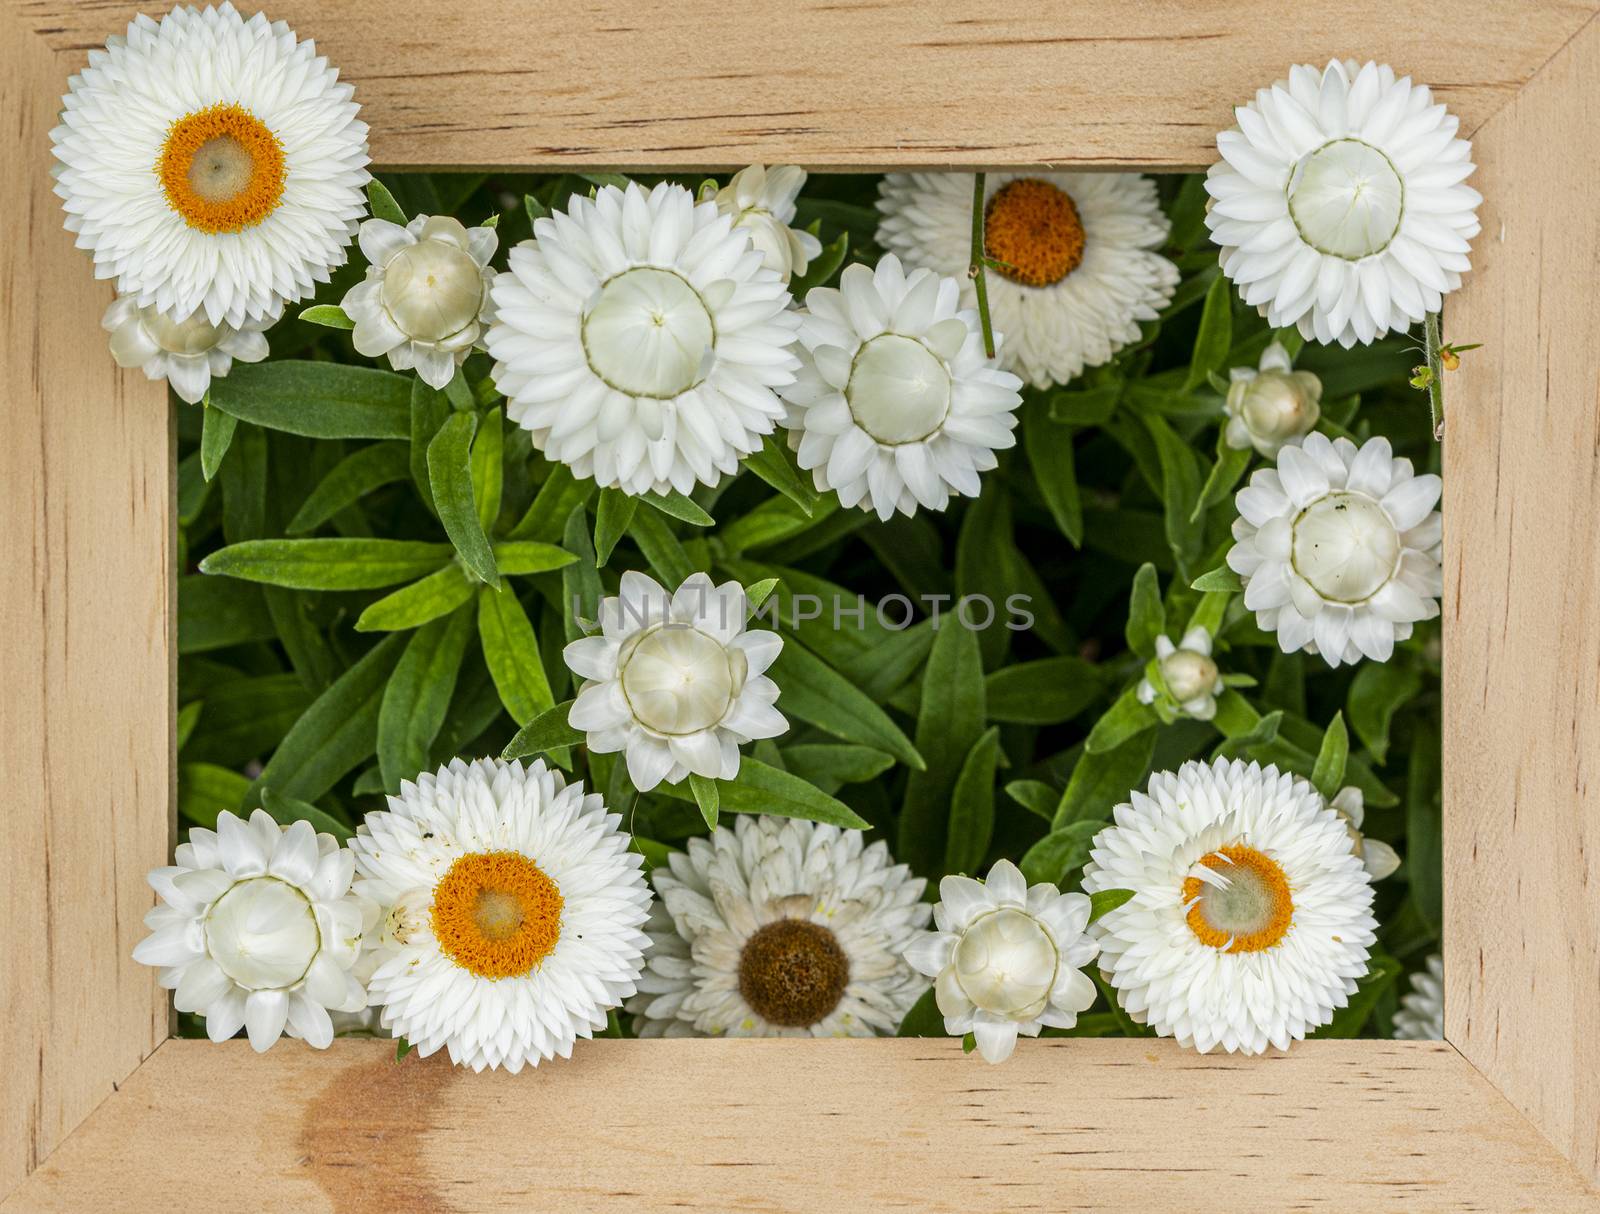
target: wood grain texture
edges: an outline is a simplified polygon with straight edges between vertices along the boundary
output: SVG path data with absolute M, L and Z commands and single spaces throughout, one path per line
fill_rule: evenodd
M 1232 124 L 1232 108 L 1293 64 L 1356 54 L 1391 63 L 1431 84 L 1471 130 L 1496 110 L 1595 12 L 1594 0 L 1353 0 L 1317 5 L 1284 0 L 1226 5 L 1179 0 L 1002 0 L 982 5 L 885 0 L 807 0 L 771 5 L 694 0 L 654 5 L 627 0 L 428 0 L 397 10 L 383 0 L 279 0 L 263 7 L 311 38 L 357 87 L 377 164 L 391 166 L 713 167 L 777 160 L 827 167 L 1058 165 L 1192 167 L 1214 160 L 1214 132 Z M 50 45 L 81 57 L 138 10 L 116 0 L 12 0 Z
M 1600 25 L 1591 25 L 1477 134 L 1475 184 L 1486 196 L 1470 285 L 1450 304 L 1446 323 L 1451 340 L 1484 342 L 1453 379 L 1446 422 L 1445 819 L 1447 1035 L 1586 1174 L 1600 1178 L 1600 355 L 1600 233 L 1594 189 L 1600 174 Z
M 1163 1040 L 1026 1041 L 1003 1069 L 992 1069 L 951 1041 L 673 1041 L 581 1043 L 572 1061 L 512 1075 L 452 1069 L 441 1056 L 395 1063 L 390 1042 L 343 1042 L 325 1054 L 285 1041 L 259 1059 L 242 1043 L 167 1042 L 4 1206 L 4 1211 L 212 1210 L 245 1193 L 276 1211 L 641 1211 L 1068 1211 L 1390 1210 L 1551 1214 L 1597 1207 L 1576 1173 L 1448 1044 L 1312 1042 L 1275 1057 L 1244 1059 L 1195 1055 Z
M 116 370 L 98 322 L 112 295 L 64 230 L 44 165 L 65 72 L 60 58 L 5 11 L 0 13 L 1 208 L 10 230 L 0 250 L 0 607 L 0 806 L 7 873 L 0 881 L 0 938 L 6 942 L 0 985 L 0 1193 L 6 1193 L 166 1037 L 168 999 L 129 954 L 152 899 L 142 874 L 169 854 L 171 757 L 172 479 L 166 389 Z

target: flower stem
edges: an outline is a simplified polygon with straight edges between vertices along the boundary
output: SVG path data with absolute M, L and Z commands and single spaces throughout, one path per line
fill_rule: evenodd
M 1433 435 L 1436 441 L 1441 440 L 1443 428 L 1442 385 L 1444 370 L 1440 351 L 1441 343 L 1440 317 L 1438 312 L 1430 312 L 1425 315 L 1424 328 L 1426 361 L 1431 372 L 1428 389 Z
M 979 172 L 974 175 L 974 191 L 972 209 L 972 236 L 971 257 L 968 274 L 974 279 L 977 302 L 986 357 L 994 358 L 996 352 L 986 286 L 984 232 L 985 173 Z

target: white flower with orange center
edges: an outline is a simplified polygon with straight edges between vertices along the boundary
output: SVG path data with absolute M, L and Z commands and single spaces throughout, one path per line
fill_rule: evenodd
M 367 357 L 385 356 L 396 371 L 415 368 L 420 378 L 436 389 L 444 389 L 479 339 L 489 306 L 489 286 L 496 272 L 487 265 L 499 243 L 494 229 L 480 226 L 469 229 L 452 217 L 417 215 L 405 227 L 374 217 L 361 223 L 358 242 L 369 264 L 364 280 L 345 294 L 340 306 L 355 324 L 351 336 L 355 350 Z
M 353 859 L 330 834 L 319 834 L 304 820 L 284 828 L 259 808 L 246 821 L 225 810 L 219 814 L 215 831 L 196 827 L 176 850 L 173 865 L 152 870 L 147 879 L 161 900 L 144 918 L 152 933 L 134 948 L 134 960 L 160 968 L 159 984 L 173 991 L 176 1010 L 203 1015 L 211 1041 L 227 1041 L 244 1026 L 253 1049 L 264 1053 L 285 1033 L 324 1049 L 335 1035 L 330 1013 L 353 1013 L 366 1006 L 366 991 L 353 973 L 365 934 L 374 927 L 378 908 L 351 891 Z
M 1085 891 L 1133 890 L 1134 898 L 1106 913 L 1089 928 L 1100 944 L 1100 970 L 1131 1018 L 1204 1053 L 1218 1046 L 1230 1052 L 1261 1053 L 1270 1045 L 1282 1049 L 1332 1019 L 1366 975 L 1376 931 L 1369 874 L 1353 851 L 1346 824 L 1307 780 L 1254 763 L 1218 759 L 1152 775 L 1147 791 L 1114 808 L 1115 824 L 1096 835 L 1082 882 Z
M 805 171 L 795 166 L 773 166 L 751 165 L 735 174 L 728 184 L 717 192 L 714 199 L 720 211 L 733 217 L 734 227 L 748 233 L 755 248 L 762 253 L 765 265 L 779 274 L 787 284 L 793 275 L 804 275 L 810 262 L 821 253 L 821 241 L 809 232 L 791 227 L 796 213 L 796 200 L 807 179 Z
M 1444 1040 L 1444 972 L 1441 954 L 1434 953 L 1427 957 L 1423 968 L 1413 972 L 1410 978 L 1411 991 L 1400 998 L 1400 1006 L 1393 1016 L 1392 1029 L 1394 1038 L 1402 1040 Z
M 1230 382 L 1224 405 L 1227 420 L 1224 430 L 1225 442 L 1234 449 L 1243 450 L 1253 447 L 1261 455 L 1272 458 L 1283 445 L 1299 442 L 1316 424 L 1320 416 L 1321 380 L 1309 371 L 1294 371 L 1288 353 L 1282 345 L 1273 341 L 1262 354 L 1257 368 L 1235 367 L 1230 369 Z
M 140 15 L 70 80 L 59 125 L 53 131 L 56 189 L 79 247 L 92 251 L 98 277 L 115 279 L 119 293 L 180 321 L 200 311 L 211 325 L 243 326 L 276 315 L 282 303 L 308 297 L 346 258 L 346 247 L 365 208 L 367 129 L 358 119 L 352 88 L 283 22 L 272 23 L 259 13 L 246 22 L 228 2 L 216 7 L 174 9 L 158 22 Z
M 1457 288 L 1469 266 L 1469 240 L 1480 231 L 1475 211 L 1482 197 L 1464 182 L 1474 169 L 1469 142 L 1456 138 L 1460 121 L 1434 100 L 1430 90 L 1382 64 L 1330 61 L 1324 70 L 1302 64 L 1234 112 L 1238 125 L 1216 137 L 1221 159 L 1208 171 L 1206 186 L 1212 200 L 1205 219 L 1220 250 L 1222 270 L 1274 328 L 1297 326 L 1305 338 L 1351 346 L 1405 330 L 1441 306 L 1442 296 Z
M 734 779 L 740 767 L 739 746 L 753 740 L 780 736 L 789 724 L 774 706 L 779 688 L 765 673 L 780 652 L 783 641 L 775 632 L 745 629 L 751 606 L 741 585 L 731 581 L 716 587 L 705 573 L 692 574 L 672 595 L 645 574 L 630 570 L 622 575 L 619 595 L 601 602 L 599 634 L 568 643 L 563 656 L 571 672 L 584 681 L 568 715 L 571 727 L 586 732 L 588 748 L 598 753 L 624 752 L 631 781 L 642 792 L 664 781 L 675 784 L 691 774 L 718 779 Z
M 866 846 L 862 832 L 797 820 L 739 815 L 704 839 L 694 838 L 651 873 L 661 904 L 648 924 L 652 942 L 639 994 L 627 1003 L 639 1036 L 865 1037 L 892 1034 L 928 985 L 900 956 L 931 913 L 920 897 L 926 883 L 892 860 L 882 840 Z
M 1069 382 L 1086 367 L 1099 366 L 1140 335 L 1140 322 L 1154 320 L 1171 298 L 1180 277 L 1176 266 L 1159 253 L 1171 230 L 1152 179 L 1133 173 L 994 173 L 985 178 L 984 251 L 998 265 L 985 276 L 994 328 L 1008 335 L 998 361 L 1038 388 Z M 972 242 L 974 177 L 969 173 L 889 173 L 880 184 L 878 244 L 898 255 L 907 267 L 927 267 L 962 283 L 962 306 L 975 307 L 975 287 L 967 274 Z
M 1260 469 L 1235 497 L 1240 516 L 1233 523 L 1234 544 L 1225 558 L 1244 583 L 1244 601 L 1263 631 L 1276 632 L 1281 651 L 1317 653 L 1332 667 L 1361 660 L 1389 661 L 1396 642 L 1410 637 L 1415 623 L 1438 616 L 1442 591 L 1441 516 L 1433 508 L 1443 488 L 1437 474 L 1416 475 L 1409 459 L 1394 457 L 1387 438 L 1370 438 L 1359 448 L 1349 440 L 1311 433 L 1300 446 L 1285 446 L 1278 452 L 1276 469 Z
M 651 899 L 635 852 L 600 798 L 536 762 L 529 766 L 484 758 L 470 764 L 457 758 L 436 773 L 423 773 L 388 799 L 389 809 L 368 814 L 351 843 L 358 875 L 355 888 L 383 908 L 380 960 L 369 981 L 370 1003 L 382 1007 L 381 1026 L 427 1055 L 446 1047 L 453 1062 L 477 1069 L 503 1067 L 515 1073 L 526 1063 L 570 1054 L 576 1039 L 606 1027 L 607 1013 L 634 992 L 647 940 L 641 930 Z
M 948 1033 L 961 1036 L 971 1032 L 982 1055 L 990 1064 L 1005 1061 L 1014 1050 L 1018 1035 L 1037 1036 L 1043 1027 L 1071 1028 L 1096 997 L 1095 984 L 1081 969 L 1096 957 L 1097 945 L 1085 932 L 1091 912 L 1090 899 L 1079 893 L 1062 893 L 1051 883 L 1028 884 L 1020 870 L 1008 860 L 997 861 L 984 881 L 953 875 L 942 878 L 939 901 L 934 910 L 936 931 L 921 934 L 905 952 L 910 966 L 935 980 L 935 996 Z
M 118 366 L 141 369 L 151 381 L 166 380 L 179 397 L 192 405 L 200 402 L 209 390 L 212 379 L 227 376 L 234 360 L 257 363 L 270 353 L 263 331 L 276 321 L 277 313 L 236 326 L 211 323 L 201 312 L 176 322 L 153 307 L 140 307 L 131 297 L 118 297 L 103 316 L 102 327 L 110 333 L 110 350 Z

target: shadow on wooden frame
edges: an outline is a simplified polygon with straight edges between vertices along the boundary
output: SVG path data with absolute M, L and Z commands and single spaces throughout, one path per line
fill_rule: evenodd
M 595 1042 L 569 1062 L 514 1077 L 456 1072 L 438 1058 L 396 1067 L 386 1043 L 342 1041 L 323 1054 L 289 1043 L 258 1059 L 245 1047 L 170 1040 L 168 998 L 129 956 L 152 898 L 142 876 L 168 856 L 173 834 L 174 448 L 164 388 L 113 367 L 97 322 L 111 294 L 72 245 L 49 187 L 47 140 L 69 74 L 135 11 L 119 3 L 0 0 L 7 240 L 0 247 L 0 460 L 7 576 L 0 588 L 0 769 L 9 869 L 0 911 L 6 953 L 0 990 L 0 1188 L 5 1210 L 208 1209 L 231 1199 L 275 1209 L 518 1208 L 555 1199 L 566 1209 L 1054 1208 L 1203 1209 L 1319 1203 L 1335 1209 L 1594 1210 L 1600 1167 L 1600 822 L 1589 792 L 1600 748 L 1600 245 L 1591 193 L 1600 173 L 1600 35 L 1594 3 L 1363 1 L 1208 11 L 1200 5 L 1094 0 L 1047 12 L 1028 4 L 644 6 L 460 0 L 396 13 L 376 0 L 295 0 L 271 6 L 355 81 L 378 165 L 633 168 L 785 161 L 821 168 L 1090 166 L 1182 171 L 1206 164 L 1235 104 L 1294 63 L 1375 57 L 1432 84 L 1472 134 L 1485 201 L 1472 274 L 1446 316 L 1453 337 L 1487 343 L 1453 384 L 1446 438 L 1445 874 L 1447 1043 L 1312 1042 L 1267 1059 L 1202 1058 L 1165 1041 L 1059 1040 L 1030 1046 L 998 1073 L 970 1063 L 956 1042 Z

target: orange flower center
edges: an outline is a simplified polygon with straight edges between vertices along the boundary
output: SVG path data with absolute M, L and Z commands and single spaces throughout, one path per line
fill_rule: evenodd
M 430 925 L 442 952 L 461 967 L 478 976 L 493 979 L 523 976 L 533 971 L 553 951 L 560 937 L 563 899 L 556 884 L 526 857 L 512 851 L 468 854 L 457 859 L 434 890 Z
M 169 204 L 192 227 L 209 233 L 236 232 L 264 221 L 278 206 L 284 190 L 286 171 L 282 142 L 265 124 L 237 104 L 218 104 L 172 122 L 156 168 Z
M 1013 282 L 1032 287 L 1045 287 L 1060 281 L 1081 264 L 1085 248 L 1085 233 L 1073 198 L 1052 184 L 1034 178 L 1022 178 L 1006 183 L 986 202 L 984 244 L 986 255 L 1003 264 L 996 272 Z
M 1189 926 L 1201 943 L 1230 953 L 1263 951 L 1276 945 L 1291 927 L 1294 909 L 1288 880 L 1278 863 L 1260 851 L 1241 845 L 1230 845 L 1202 858 L 1199 863 L 1219 875 L 1211 880 L 1194 875 L 1185 879 L 1182 891 Z

